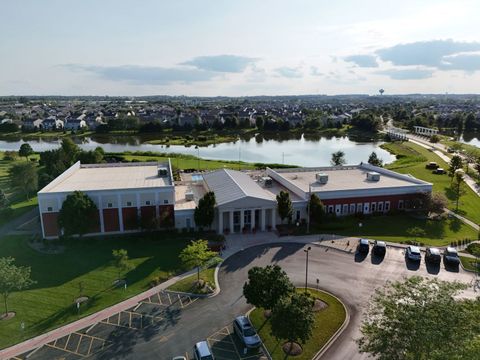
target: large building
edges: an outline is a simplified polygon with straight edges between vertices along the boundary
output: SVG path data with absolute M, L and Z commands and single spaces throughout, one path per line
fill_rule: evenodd
M 224 169 L 198 174 L 185 174 L 181 181 L 174 182 L 170 162 L 162 164 L 146 163 L 84 165 L 76 163 L 38 193 L 43 235 L 47 238 L 57 237 L 60 233 L 57 223 L 58 213 L 66 196 L 76 190 L 86 193 L 96 204 L 99 210 L 95 227 L 90 234 L 134 232 L 144 228 L 144 224 L 153 224 L 158 227 L 195 228 L 194 211 L 200 198 L 208 191 L 215 192 L 216 212 L 213 228 L 220 233 L 235 233 L 273 230 L 280 221 L 277 210 L 276 196 L 282 191 L 288 192 L 294 209 L 293 221 L 301 221 L 307 218 L 307 204 L 310 194 L 315 193 L 325 205 L 328 213 L 344 216 L 359 213 L 368 214 L 410 209 L 416 204 L 416 199 L 432 190 L 432 184 L 395 172 L 367 164 L 335 167 L 299 168 L 245 172 Z

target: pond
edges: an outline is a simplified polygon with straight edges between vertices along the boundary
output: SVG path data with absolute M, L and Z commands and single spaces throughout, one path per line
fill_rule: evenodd
M 339 150 L 344 151 L 347 164 L 356 164 L 367 161 L 371 152 L 375 151 L 380 159 L 385 163 L 389 163 L 395 160 L 395 156 L 380 148 L 382 142 L 371 139 L 354 139 L 347 136 L 333 137 L 327 137 L 323 136 L 315 137 L 300 135 L 293 139 L 268 139 L 260 135 L 247 139 L 239 140 L 235 142 L 216 144 L 203 147 L 172 145 L 160 145 L 144 143 L 144 139 L 135 136 L 99 138 L 88 137 L 84 138 L 75 138 L 74 140 L 83 150 L 93 150 L 99 145 L 107 152 L 142 151 L 150 151 L 164 153 L 177 153 L 194 155 L 206 159 L 269 163 L 279 163 L 302 166 L 326 166 L 330 165 L 331 154 Z M 21 140 L 10 141 L 0 140 L 0 150 L 18 150 L 22 143 L 28 142 L 34 150 L 39 152 L 56 148 L 60 146 L 60 139 L 42 139 L 25 141 Z
M 460 138 L 460 142 L 478 147 L 480 147 L 480 133 L 476 132 L 464 132 Z

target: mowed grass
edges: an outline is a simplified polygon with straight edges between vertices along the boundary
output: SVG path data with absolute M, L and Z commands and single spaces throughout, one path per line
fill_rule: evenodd
M 433 184 L 433 191 L 441 193 L 445 195 L 449 201 L 448 209 L 455 210 L 455 195 L 451 188 L 451 179 L 447 174 L 439 175 L 433 174 L 431 170 L 424 168 L 428 162 L 435 162 L 441 167 L 448 171 L 449 166 L 436 154 L 416 144 L 409 142 L 395 142 L 393 143 L 387 143 L 381 146 L 399 157 L 396 161 L 386 166 L 389 169 L 406 174 L 410 174 L 415 177 Z M 464 183 L 463 186 L 464 194 L 460 197 L 458 214 L 463 216 L 477 223 L 480 223 L 480 197 Z
M 462 264 L 465 269 L 468 270 L 472 271 L 476 271 L 480 272 L 480 262 L 479 264 L 475 258 L 474 258 L 463 256 L 459 256 Z
M 195 285 L 197 281 L 197 273 L 194 274 L 183 279 L 168 287 L 168 290 L 181 292 L 192 293 L 202 293 Z M 215 286 L 214 274 L 215 272 L 215 267 L 204 269 L 200 271 L 200 279 L 208 283 L 214 288 Z
M 466 239 L 476 240 L 478 235 L 477 231 L 455 218 L 449 218 L 441 220 L 429 220 L 416 218 L 409 215 L 400 213 L 388 215 L 370 216 L 361 219 L 354 217 L 340 218 L 327 221 L 319 226 L 313 226 L 313 232 L 325 234 L 333 234 L 356 237 L 362 237 L 392 242 L 403 243 L 407 241 L 415 241 L 433 246 L 442 246 L 449 245 L 451 242 Z M 423 236 L 414 237 L 409 234 L 409 230 L 416 227 L 421 228 L 424 232 Z M 358 226 L 361 222 L 362 226 Z
M 314 327 L 312 337 L 304 344 L 302 344 L 303 351 L 301 355 L 293 357 L 287 357 L 283 351 L 282 346 L 287 340 L 277 340 L 271 333 L 270 321 L 264 317 L 264 310 L 260 308 L 254 309 L 250 314 L 250 319 L 260 336 L 264 344 L 268 350 L 273 360 L 283 360 L 287 358 L 302 360 L 310 360 L 320 350 L 342 325 L 346 316 L 346 312 L 344 306 L 333 296 L 325 292 L 309 289 L 308 291 L 312 297 L 320 299 L 328 305 L 328 307 L 318 312 L 314 312 L 315 318 Z M 297 291 L 305 291 L 302 289 L 297 289 Z
M 0 349 L 26 339 L 43 333 L 54 328 L 105 308 L 148 289 L 152 279 L 163 281 L 183 271 L 178 255 L 191 239 L 189 235 L 153 233 L 146 235 L 136 235 L 96 238 L 73 239 L 66 242 L 65 252 L 55 255 L 42 254 L 34 250 L 28 245 L 26 236 L 6 236 L 0 240 L 0 253 L 2 257 L 14 257 L 17 265 L 31 266 L 31 278 L 37 282 L 30 289 L 12 294 L 9 298 L 9 311 L 16 311 L 16 317 L 7 321 L 0 321 Z M 134 268 L 126 274 L 119 274 L 118 270 L 112 266 L 112 249 L 126 249 Z M 80 296 L 88 296 L 91 300 L 81 307 L 78 313 L 73 301 Z M 120 277 L 127 279 L 127 289 L 114 287 L 113 282 Z M 21 332 L 20 323 L 25 322 L 25 329 Z M 0 310 L 4 312 L 3 301 Z
M 9 176 L 9 170 L 15 163 L 28 161 L 24 158 L 18 158 L 17 160 L 11 161 L 4 160 L 4 152 L 0 152 L 0 189 L 2 189 L 6 195 L 8 204 L 13 210 L 10 217 L 4 216 L 0 216 L 0 226 L 12 219 L 21 215 L 37 206 L 38 203 L 36 194 L 32 194 L 31 198 L 27 201 L 25 194 L 16 189 L 12 188 Z M 38 160 L 39 156 L 35 154 L 30 157 L 30 158 Z

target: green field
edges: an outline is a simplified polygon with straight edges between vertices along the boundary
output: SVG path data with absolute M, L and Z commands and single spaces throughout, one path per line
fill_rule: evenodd
M 434 161 L 441 167 L 447 170 L 449 166 L 436 154 L 416 144 L 409 142 L 395 142 L 383 144 L 382 147 L 397 156 L 397 160 L 391 164 L 387 165 L 387 168 L 401 173 L 408 174 L 420 179 L 433 183 L 433 191 L 443 193 L 449 200 L 449 209 L 455 210 L 454 194 L 450 187 L 451 185 L 451 178 L 447 175 L 438 175 L 432 174 L 431 170 L 425 168 L 426 162 Z M 458 213 L 476 223 L 480 223 L 480 197 L 473 192 L 465 183 L 463 186 L 465 193 L 460 199 Z
M 437 246 L 442 246 L 450 244 L 451 242 L 466 239 L 477 239 L 477 233 L 474 229 L 455 218 L 451 218 L 442 220 L 430 220 L 420 219 L 412 217 L 407 214 L 391 214 L 393 215 L 369 216 L 362 219 L 354 217 L 348 217 L 335 219 L 327 221 L 319 226 L 312 226 L 311 232 L 323 234 L 333 234 L 356 237 L 362 237 L 387 241 L 392 242 L 404 243 L 407 241 L 414 241 L 428 245 Z M 409 236 L 409 229 L 418 227 L 424 230 L 424 235 L 416 237 Z M 361 228 L 358 223 L 362 224 Z
M 4 153 L 0 151 L 0 187 L 5 193 L 7 198 L 8 204 L 14 210 L 9 216 L 0 216 L 0 226 L 12 219 L 19 216 L 33 208 L 37 205 L 37 200 L 36 195 L 29 200 L 27 200 L 24 194 L 19 192 L 12 188 L 9 179 L 8 172 L 10 168 L 14 163 L 18 162 L 27 161 L 23 158 L 19 158 L 14 161 L 10 161 L 4 160 Z M 31 158 L 38 159 L 38 155 L 32 155 Z
M 193 285 L 197 280 L 197 274 L 196 274 L 187 277 L 177 282 L 169 287 L 168 290 L 181 292 L 192 293 L 203 293 L 197 290 L 199 289 Z M 200 271 L 200 279 L 212 285 L 212 287 L 215 287 L 214 272 L 215 274 L 215 267 L 208 268 Z
M 463 256 L 459 256 L 461 261 L 464 268 L 471 271 L 479 271 L 480 273 L 480 263 L 477 263 L 477 260 L 474 258 Z
M 319 299 L 326 303 L 328 307 L 318 312 L 315 312 L 315 320 L 313 334 L 311 338 L 306 343 L 302 345 L 303 351 L 299 356 L 291 357 L 287 357 L 283 351 L 282 346 L 286 340 L 278 340 L 271 335 L 271 329 L 269 320 L 264 318 L 264 309 L 257 308 L 251 312 L 250 317 L 252 323 L 257 330 L 264 344 L 268 350 L 273 360 L 283 360 L 289 358 L 293 358 L 301 360 L 309 360 L 313 358 L 316 353 L 320 350 L 342 325 L 346 316 L 345 307 L 336 298 L 327 293 L 309 289 L 309 293 L 314 297 Z M 299 289 L 296 291 L 304 291 Z
M 0 240 L 0 253 L 2 257 L 10 256 L 15 258 L 18 265 L 31 266 L 32 277 L 37 283 L 28 290 L 12 294 L 9 299 L 9 309 L 17 314 L 12 320 L 0 321 L 0 349 L 8 346 L 100 310 L 148 289 L 153 278 L 161 282 L 183 271 L 178 256 L 180 252 L 192 238 L 192 235 L 152 233 L 142 235 L 76 239 L 65 242 L 65 251 L 57 255 L 47 255 L 34 250 L 30 247 L 26 236 L 6 236 Z M 112 266 L 112 249 L 127 249 L 131 262 L 135 266 L 125 277 L 128 285 L 126 290 L 114 288 L 112 284 L 119 276 L 117 269 Z M 82 306 L 78 314 L 73 301 L 81 295 L 89 296 L 90 300 L 88 304 Z M 21 321 L 25 322 L 25 330 L 20 331 Z M 0 311 L 4 310 L 2 304 Z

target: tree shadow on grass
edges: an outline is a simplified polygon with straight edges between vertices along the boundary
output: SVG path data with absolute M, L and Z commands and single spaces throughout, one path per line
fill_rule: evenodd
M 454 217 L 450 219 L 448 224 L 449 228 L 452 232 L 456 233 L 460 231 L 462 226 L 462 221 L 459 219 L 455 217 Z

